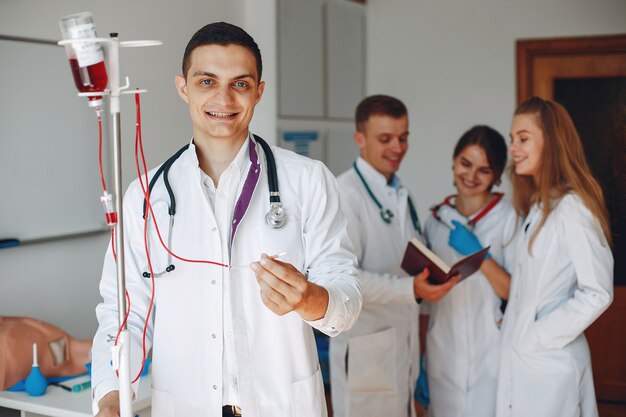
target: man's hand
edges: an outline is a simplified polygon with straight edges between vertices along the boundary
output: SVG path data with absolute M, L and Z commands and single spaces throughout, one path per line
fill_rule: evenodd
M 414 292 L 416 298 L 421 298 L 428 301 L 437 302 L 447 294 L 454 285 L 460 281 L 460 275 L 457 275 L 445 283 L 436 285 L 430 284 L 427 280 L 430 273 L 426 267 L 422 272 L 414 277 Z
M 101 398 L 98 403 L 99 411 L 96 417 L 120 417 L 119 395 L 119 391 L 111 391 Z
M 303 319 L 309 321 L 317 320 L 324 317 L 328 308 L 329 296 L 326 289 L 308 281 L 306 277 L 296 269 L 293 265 L 276 260 L 262 253 L 260 261 L 252 263 L 251 267 L 255 273 L 260 288 L 260 292 L 263 302 L 271 311 L 281 316 L 295 310 Z

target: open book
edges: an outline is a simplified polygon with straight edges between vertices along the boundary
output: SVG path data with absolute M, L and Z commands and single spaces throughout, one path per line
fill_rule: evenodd
M 456 275 L 461 274 L 461 281 L 471 275 L 479 269 L 490 247 L 488 247 L 460 259 L 450 267 L 439 257 L 421 242 L 418 239 L 414 238 L 408 242 L 401 266 L 408 274 L 414 276 L 420 273 L 426 267 L 430 270 L 430 275 L 428 279 L 432 284 L 443 284 Z

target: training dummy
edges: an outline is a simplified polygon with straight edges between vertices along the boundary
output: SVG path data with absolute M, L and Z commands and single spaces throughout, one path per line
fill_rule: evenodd
M 74 339 L 60 328 L 42 321 L 25 317 L 18 317 L 0 316 L 0 390 L 6 390 L 27 377 L 31 369 L 33 361 L 32 348 L 33 343 L 37 343 L 38 349 L 38 361 L 41 372 L 46 377 L 55 377 L 77 375 L 87 372 L 86 365 L 90 360 L 91 341 Z

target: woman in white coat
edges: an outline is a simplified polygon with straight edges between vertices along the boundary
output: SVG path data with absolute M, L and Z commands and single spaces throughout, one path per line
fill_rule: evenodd
M 558 103 L 534 97 L 519 105 L 512 122 L 510 155 L 512 159 L 513 205 L 524 220 L 516 237 L 517 261 L 512 272 L 512 281 L 509 302 L 504 319 L 497 405 L 497 416 L 570 417 L 592 417 L 598 415 L 588 345 L 583 332 L 608 306 L 612 300 L 613 260 L 610 248 L 610 230 L 602 190 L 591 174 L 585 159 L 580 139 L 566 110 Z
M 487 126 L 475 126 L 466 132 L 457 143 L 453 155 L 453 175 L 458 194 L 449 197 L 434 207 L 425 227 L 425 236 L 430 247 L 444 260 L 450 264 L 462 257 L 480 249 L 485 245 L 490 245 L 488 259 L 484 261 L 479 271 L 456 286 L 440 301 L 429 305 L 429 322 L 426 340 L 426 356 L 430 397 L 429 417 L 486 417 L 494 415 L 498 373 L 501 308 L 502 300 L 508 298 L 510 276 L 505 270 L 511 262 L 511 244 L 515 229 L 516 215 L 510 203 L 503 199 L 503 194 L 491 192 L 493 186 L 499 183 L 506 164 L 507 152 L 505 140 L 498 132 Z

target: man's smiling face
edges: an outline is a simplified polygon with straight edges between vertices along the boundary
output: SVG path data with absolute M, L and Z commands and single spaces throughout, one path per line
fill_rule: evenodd
M 248 134 L 248 127 L 253 115 L 255 106 L 259 102 L 265 86 L 264 82 L 259 82 L 254 54 L 243 46 L 232 44 L 224 46 L 214 44 L 197 47 L 191 54 L 190 65 L 185 77 L 177 75 L 176 82 L 178 93 L 189 106 L 195 140 L 231 139 L 236 141 L 241 140 Z

